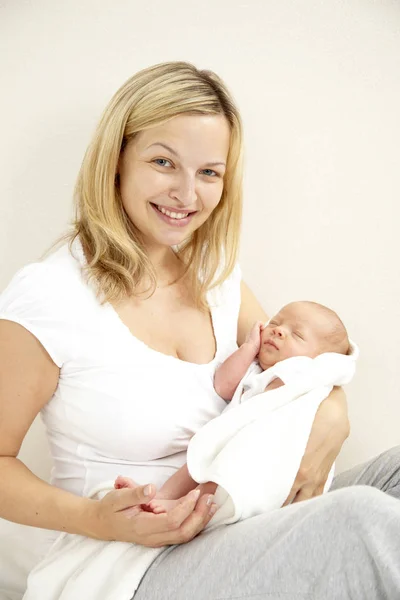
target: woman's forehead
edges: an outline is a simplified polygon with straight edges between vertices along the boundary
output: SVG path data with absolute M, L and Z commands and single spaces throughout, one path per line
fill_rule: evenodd
M 145 151 L 154 144 L 158 143 L 166 145 L 176 153 L 191 151 L 199 153 L 205 151 L 212 153 L 214 162 L 225 162 L 229 148 L 230 128 L 227 119 L 222 115 L 198 115 L 186 114 L 176 116 L 163 123 L 139 132 L 132 141 L 138 150 Z

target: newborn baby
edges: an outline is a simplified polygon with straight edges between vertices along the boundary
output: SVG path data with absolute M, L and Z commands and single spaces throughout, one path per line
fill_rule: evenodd
M 324 353 L 330 352 L 348 354 L 350 345 L 346 330 L 340 318 L 330 309 L 314 302 L 302 301 L 286 305 L 265 326 L 260 322 L 255 324 L 246 341 L 217 368 L 214 380 L 215 391 L 226 401 L 230 402 L 239 384 L 257 357 L 258 364 L 263 372 L 278 362 L 296 356 L 306 356 L 312 358 Z M 192 489 L 198 489 L 200 494 L 214 494 L 218 484 L 210 482 L 199 485 L 191 477 L 185 464 L 162 486 L 153 500 L 141 508 L 158 514 L 168 510 Z M 133 480 L 120 476 L 115 482 L 115 488 L 133 487 L 137 485 Z M 283 385 L 282 381 L 276 377 L 263 391 L 268 391 Z
M 238 385 L 252 363 L 258 355 L 258 363 L 263 371 L 273 366 L 278 362 L 296 356 L 306 356 L 312 358 L 326 352 L 334 352 L 342 354 L 347 354 L 349 350 L 349 340 L 345 327 L 337 315 L 330 309 L 314 302 L 302 301 L 289 304 L 281 309 L 266 325 L 256 323 L 244 344 L 225 361 L 216 372 L 214 383 L 217 393 L 227 401 L 231 400 Z M 264 391 L 278 387 L 283 383 L 279 380 L 274 380 Z

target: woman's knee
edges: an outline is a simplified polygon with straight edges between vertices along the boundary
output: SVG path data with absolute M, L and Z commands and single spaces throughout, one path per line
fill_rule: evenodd
M 370 520 L 374 512 L 384 510 L 387 504 L 391 504 L 393 499 L 388 497 L 385 493 L 371 486 L 365 485 L 355 485 L 350 487 L 340 489 L 333 492 L 329 495 L 332 502 L 332 510 L 336 513 L 335 517 L 344 522 L 342 523 L 359 521 Z
M 388 454 L 386 455 L 391 456 L 396 457 L 400 459 L 400 445 L 396 445 L 385 451 L 381 454 L 383 455 Z
M 380 460 L 385 463 L 392 464 L 396 468 L 400 469 L 400 444 L 385 451 L 378 455 L 377 460 Z

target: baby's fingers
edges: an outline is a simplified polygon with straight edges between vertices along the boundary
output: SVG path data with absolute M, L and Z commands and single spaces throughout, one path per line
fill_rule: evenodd
M 196 505 L 200 495 L 200 490 L 191 490 L 185 497 L 181 498 L 176 506 L 166 513 L 167 523 L 167 530 L 171 531 L 179 528 L 186 519 L 192 514 L 195 509 Z

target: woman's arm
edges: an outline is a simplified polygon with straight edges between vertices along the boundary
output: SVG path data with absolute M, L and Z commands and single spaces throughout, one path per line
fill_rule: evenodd
M 291 491 L 285 503 L 295 502 L 316 496 L 322 493 L 329 473 L 350 431 L 347 409 L 346 397 L 342 388 L 334 388 L 330 395 L 322 402 L 316 414 L 304 456 Z M 256 319 L 267 321 L 267 316 L 251 291 L 246 284 L 242 281 L 241 292 L 242 296 L 238 324 L 238 345 L 242 344 Z
M 37 414 L 52 396 L 58 384 L 59 370 L 43 347 L 35 337 L 20 325 L 6 320 L 0 320 L 0 481 L 0 517 L 22 524 L 83 535 L 97 539 L 124 541 L 154 547 L 187 542 L 199 533 L 211 519 L 216 506 L 207 504 L 208 497 L 204 495 L 198 499 L 198 492 L 190 492 L 169 513 L 159 515 L 143 512 L 139 506 L 152 500 L 157 492 L 154 485 L 111 491 L 100 501 L 80 497 L 50 485 L 37 477 L 17 458 L 24 437 Z
M 320 404 L 315 417 L 311 432 L 299 470 L 292 488 L 284 505 L 308 499 L 322 494 L 330 471 L 342 447 L 350 432 L 350 426 L 348 418 L 346 395 L 341 387 L 335 387 L 327 398 Z
M 76 533 L 84 533 L 83 515 L 88 501 L 51 486 L 34 475 L 17 457 L 22 442 L 32 422 L 40 410 L 51 397 L 58 383 L 59 370 L 37 339 L 18 324 L 3 320 L 0 324 L 0 479 L 3 483 L 0 487 L 0 517 L 23 524 L 45 528 Z

